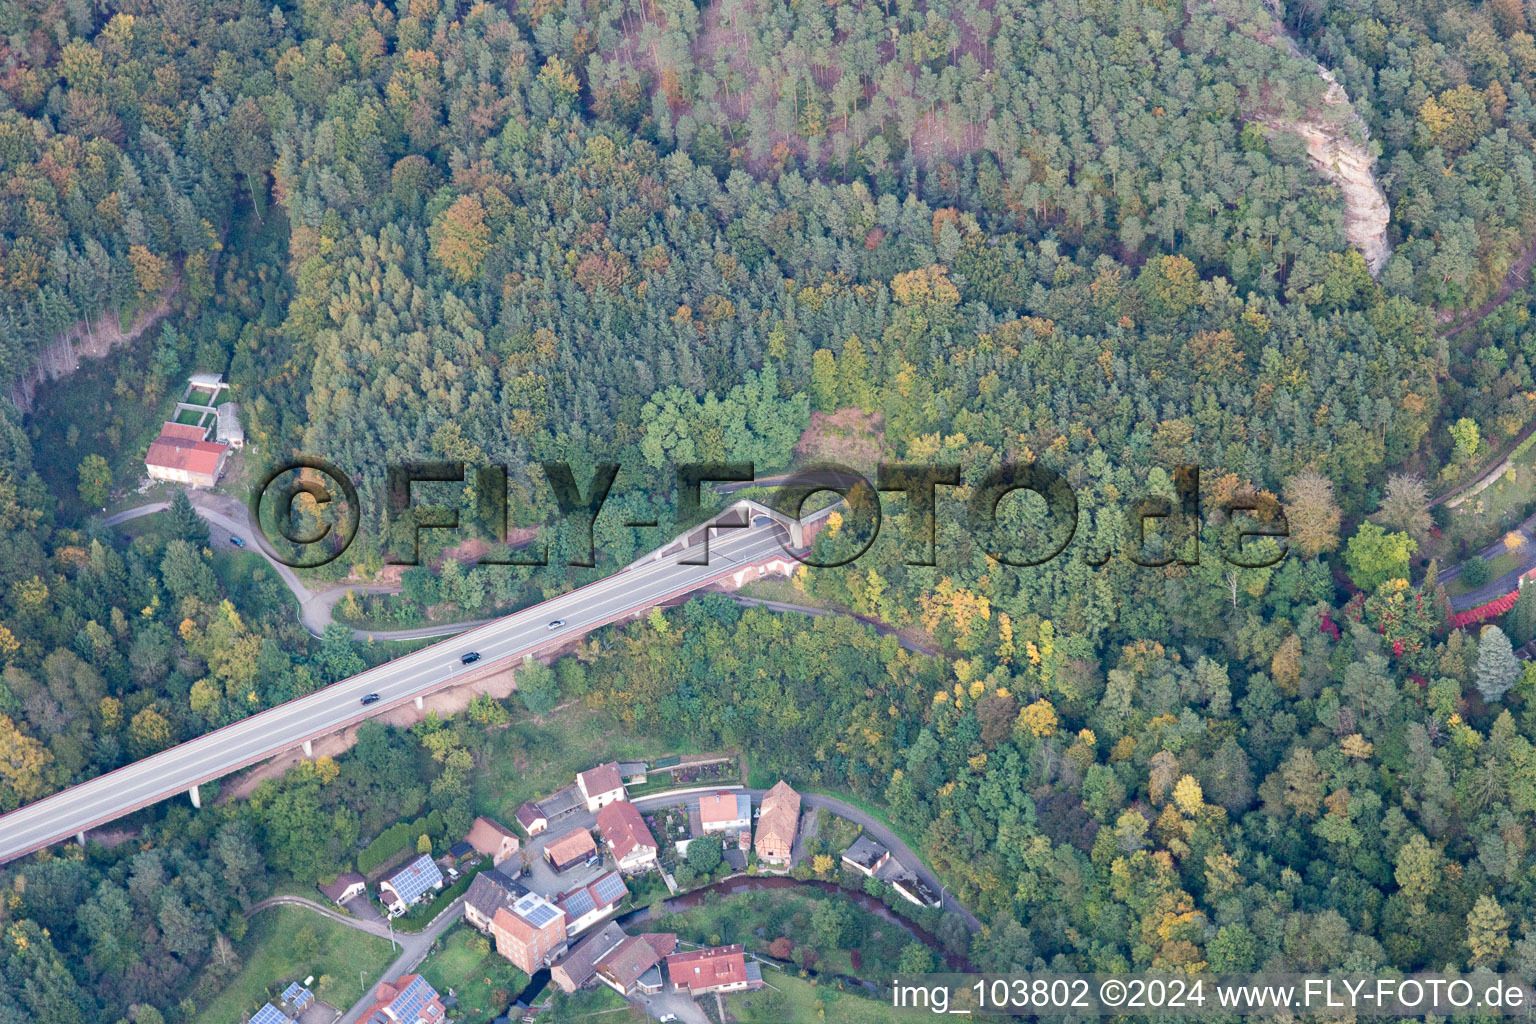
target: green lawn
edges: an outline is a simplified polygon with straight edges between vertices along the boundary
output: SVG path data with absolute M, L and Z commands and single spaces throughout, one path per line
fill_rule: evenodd
M 298 907 L 280 906 L 261 911 L 251 919 L 249 931 L 237 948 L 243 967 L 222 991 L 210 998 L 200 990 L 193 1000 L 200 1006 L 194 1024 L 234 1024 L 269 1000 L 280 995 L 289 982 L 314 975 L 316 998 L 345 1010 L 366 992 L 358 977 L 371 987 L 394 957 L 389 942 Z M 295 938 L 307 930 L 315 934 L 317 953 L 301 959 Z
M 554 986 L 545 990 L 554 993 L 548 1009 L 539 1015 L 540 1022 L 565 1022 L 589 1019 L 595 1024 L 621 1024 L 630 1020 L 638 1021 L 644 1019 L 642 1010 L 629 1004 L 619 995 L 606 985 L 597 984 L 567 996 Z
M 823 896 L 818 889 L 774 889 L 707 899 L 703 905 L 657 919 L 653 930 L 677 932 L 681 940 L 708 946 L 742 942 L 749 951 L 767 955 L 771 943 L 783 935 L 796 946 L 808 945 L 819 954 L 815 966 L 819 970 L 879 981 L 895 970 L 902 949 L 914 940 L 903 927 L 872 914 L 851 900 L 836 896 Z M 840 903 L 850 916 L 851 929 L 838 949 L 816 941 L 810 924 L 816 907 L 827 899 Z M 853 950 L 860 954 L 861 966 L 853 967 Z
M 211 392 L 194 387 L 189 389 L 183 401 L 185 404 L 209 407 L 213 407 L 213 396 Z
M 210 415 L 207 413 L 189 409 L 183 409 L 176 414 L 175 422 L 182 424 L 201 426 L 205 425 L 205 419 Z
M 1489 561 L 1490 569 L 1488 581 L 1493 582 L 1505 574 L 1518 569 L 1528 553 L 1522 548 L 1511 551 L 1506 551 Z M 1469 585 L 1459 575 L 1445 584 L 1446 593 L 1453 597 L 1476 589 Z
M 439 941 L 438 947 L 418 969 L 441 994 L 453 993 L 459 1001 L 453 1017 L 462 1024 L 486 1024 L 506 1009 L 510 1002 L 528 983 L 529 977 L 491 949 L 486 938 L 467 925 L 453 926 Z
M 475 811 L 504 822 L 513 822 L 515 809 L 525 800 L 542 798 L 573 783 L 576 774 L 608 760 L 631 761 L 648 760 L 673 751 L 662 750 L 654 740 L 625 734 L 608 715 L 596 712 L 577 702 L 536 724 L 525 716 L 516 716 L 510 727 L 492 733 L 486 756 L 481 759 L 485 767 L 475 778 Z M 690 748 L 680 753 L 704 753 Z
M 1507 471 L 1486 488 L 1448 511 L 1450 519 L 1442 537 L 1432 541 L 1421 555 L 1439 557 L 1443 566 L 1454 560 L 1460 543 L 1464 541 L 1469 552 L 1480 550 L 1494 541 L 1525 518 L 1527 508 L 1536 498 L 1536 455 L 1529 440 L 1512 459 L 1513 473 Z
M 890 1022 L 932 1021 L 941 1017 L 930 1010 L 907 1008 L 898 1009 L 884 1002 L 848 991 L 839 991 L 831 985 L 798 977 L 766 967 L 763 972 L 764 981 L 770 986 L 756 991 L 729 995 L 724 998 L 727 1012 L 746 1024 L 781 1024 L 824 1020 L 830 1024 L 886 1024 Z

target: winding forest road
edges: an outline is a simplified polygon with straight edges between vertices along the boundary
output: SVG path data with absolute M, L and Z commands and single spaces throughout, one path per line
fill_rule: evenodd
M 298 619 L 312 635 L 319 636 L 334 620 L 334 607 L 348 593 L 366 594 L 397 593 L 402 588 L 393 584 L 347 583 L 333 585 L 317 591 L 309 588 L 290 567 L 275 559 L 252 540 L 255 530 L 246 507 L 235 499 L 188 488 L 187 493 L 195 511 L 210 525 L 210 541 L 215 547 L 234 548 L 231 537 L 238 535 L 244 542 L 241 549 L 259 555 L 271 566 L 299 604 Z M 424 639 L 449 636 L 488 624 L 494 616 L 445 624 L 396 630 L 375 630 L 351 629 L 355 638 L 364 641 L 394 641 Z M 166 510 L 170 502 L 159 501 L 124 510 L 106 518 L 103 524 L 110 526 Z

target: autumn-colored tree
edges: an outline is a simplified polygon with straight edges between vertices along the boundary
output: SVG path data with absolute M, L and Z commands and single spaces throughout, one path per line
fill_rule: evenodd
M 1394 531 L 1407 533 L 1422 543 L 1426 539 L 1433 524 L 1428 509 L 1429 496 L 1427 488 L 1422 478 L 1413 474 L 1393 474 L 1388 479 L 1384 496 L 1374 519 Z
M 7 788 L 0 791 L 0 810 L 10 811 L 22 803 L 41 797 L 47 790 L 47 771 L 54 757 L 41 743 L 22 732 L 11 718 L 0 714 L 0 782 Z
M 1342 513 L 1334 498 L 1333 484 L 1329 479 L 1312 470 L 1307 470 L 1289 479 L 1284 486 L 1284 509 L 1289 532 L 1289 543 L 1306 557 L 1314 557 L 1322 552 L 1336 550 L 1339 539 L 1338 534 Z
M 486 212 L 479 199 L 466 194 L 458 199 L 434 220 L 429 231 L 432 255 L 447 270 L 454 280 L 462 284 L 474 279 L 489 251 L 490 230 L 486 222 Z
M 1470 967 L 1496 970 L 1511 946 L 1508 934 L 1510 923 L 1508 916 L 1491 893 L 1485 893 L 1479 896 L 1471 911 L 1466 915 L 1467 935 L 1467 944 L 1470 954 L 1469 961 Z
M 169 746 L 173 740 L 170 724 L 154 707 L 146 707 L 133 716 L 129 724 L 128 737 L 128 744 L 136 757 L 145 757 Z

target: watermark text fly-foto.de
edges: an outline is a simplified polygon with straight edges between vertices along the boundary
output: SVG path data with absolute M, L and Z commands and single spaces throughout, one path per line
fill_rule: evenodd
M 1078 534 L 1080 514 L 1077 496 L 1062 474 L 1037 462 L 1003 463 L 967 480 L 959 465 L 880 464 L 874 479 L 842 465 L 820 464 L 776 478 L 753 505 L 764 514 L 713 520 L 683 564 L 707 564 L 710 532 L 771 527 L 784 554 L 815 569 L 848 565 L 871 549 L 887 516 L 881 495 L 899 495 L 909 566 L 938 566 L 938 522 L 958 519 L 962 536 L 996 562 L 1013 567 L 1039 566 L 1059 557 Z M 1254 569 L 1272 567 L 1286 556 L 1288 531 L 1283 508 L 1270 494 L 1254 491 L 1227 498 L 1216 510 L 1201 507 L 1199 467 L 1181 464 L 1170 475 L 1172 493 L 1147 496 L 1128 507 L 1119 555 L 1145 567 L 1200 564 L 1203 516 L 1210 512 L 1223 525 L 1218 555 L 1229 567 Z M 362 518 L 358 489 L 343 470 L 320 457 L 300 456 L 273 467 L 254 488 L 249 507 L 267 553 L 294 567 L 315 568 L 339 557 L 356 538 Z M 387 467 L 384 503 L 389 521 L 396 526 L 388 564 L 418 565 L 422 531 L 458 531 L 460 509 L 419 500 L 424 485 L 470 485 L 479 527 L 504 547 L 512 527 L 538 524 L 509 524 L 506 466 L 470 466 L 461 461 L 395 463 Z M 583 484 L 569 462 L 539 464 L 568 535 L 567 566 L 595 566 L 594 526 L 608 501 L 622 466 L 597 462 Z M 750 462 L 683 463 L 673 468 L 677 508 L 673 521 L 686 528 L 704 522 L 702 491 L 708 485 L 748 485 L 756 479 Z M 815 551 L 797 529 L 813 496 L 836 496 L 844 541 L 835 552 Z M 547 566 L 548 546 L 482 557 L 481 564 Z M 1096 567 L 1107 563 L 1117 552 L 1084 550 L 1081 560 Z M 657 528 L 655 518 L 622 523 L 625 528 Z

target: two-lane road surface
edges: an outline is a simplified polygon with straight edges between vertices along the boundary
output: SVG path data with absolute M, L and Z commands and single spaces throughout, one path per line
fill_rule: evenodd
M 643 562 L 571 592 L 362 673 L 0 816 L 0 863 L 14 859 L 330 733 L 454 683 L 455 679 L 499 662 L 504 664 L 729 576 L 745 567 L 783 556 L 784 528 L 755 518 L 751 527 L 721 530 L 709 543 L 708 565 L 683 565 L 682 558 L 700 558 L 697 547 L 685 548 L 654 561 Z M 462 653 L 478 651 L 481 660 L 468 668 L 460 663 Z M 365 707 L 360 700 L 370 692 L 381 695 L 378 701 Z

